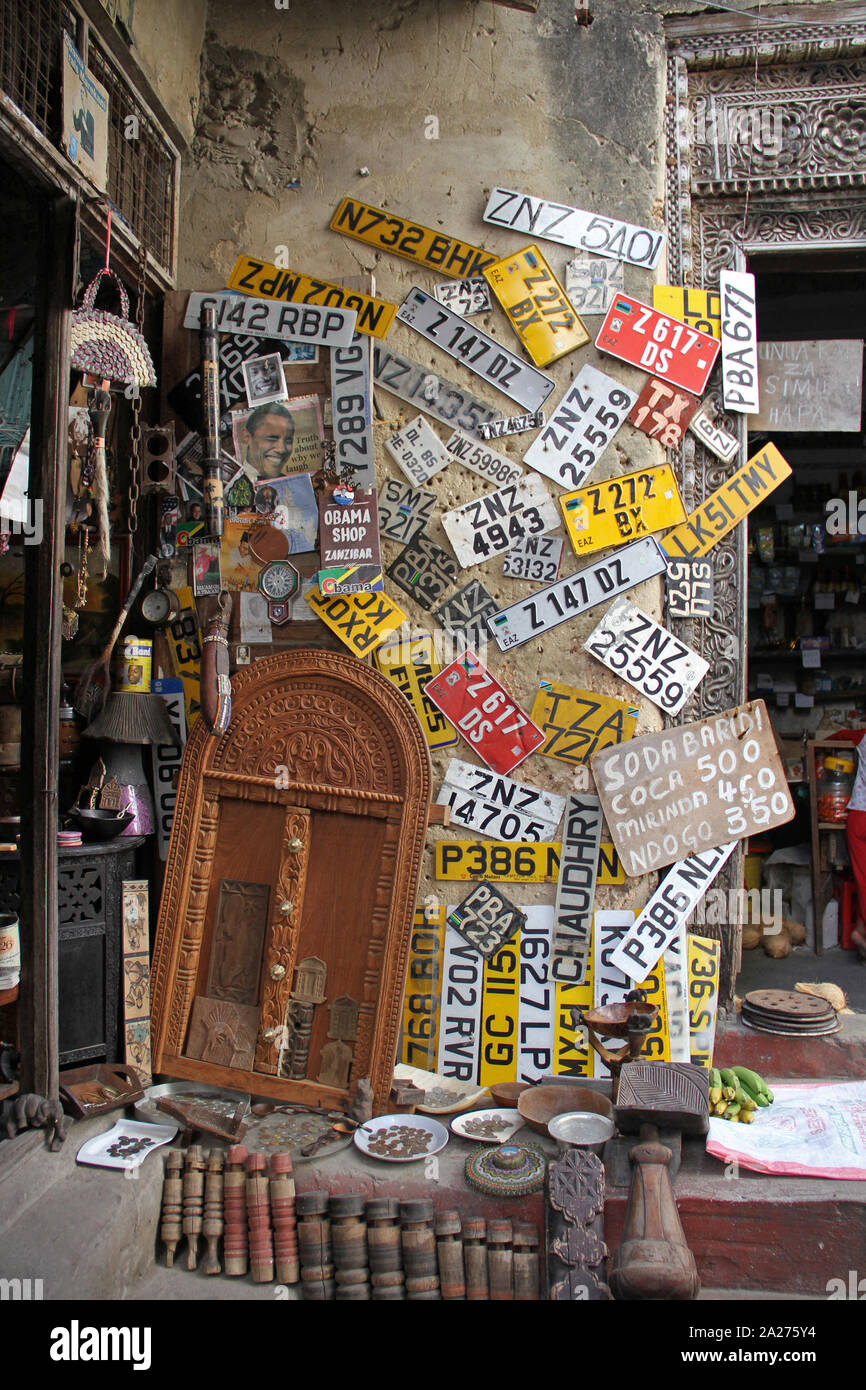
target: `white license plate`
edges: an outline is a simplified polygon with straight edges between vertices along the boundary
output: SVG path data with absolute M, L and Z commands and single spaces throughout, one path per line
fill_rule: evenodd
M 379 491 L 379 507 L 380 535 L 390 539 L 407 543 L 423 530 L 432 518 L 436 504 L 435 493 L 416 488 L 397 479 L 387 479 Z
M 665 558 L 655 539 L 650 536 L 623 547 L 616 555 L 601 560 L 504 609 L 488 620 L 488 628 L 502 651 L 508 651 L 609 599 L 616 597 L 647 579 L 665 571 Z
M 541 480 L 534 476 L 529 476 L 496 491 L 479 497 L 443 514 L 442 523 L 451 544 L 462 566 L 467 567 L 483 562 L 496 555 L 508 552 L 517 541 L 553 530 L 560 524 L 559 515 Z
M 333 437 L 336 447 L 336 464 L 338 472 L 345 468 L 351 468 L 353 485 L 370 490 L 376 488 L 374 447 L 371 423 L 371 340 L 369 336 L 356 333 L 348 345 L 333 348 L 331 352 L 331 388 Z
M 459 430 L 455 430 L 449 439 L 445 441 L 444 448 L 465 467 L 491 482 L 501 485 L 513 483 L 524 474 L 521 465 L 495 451 Z
M 735 436 L 710 419 L 705 411 L 699 411 L 689 422 L 688 427 L 709 450 L 725 462 L 731 462 L 739 451 L 739 441 Z
M 373 345 L 373 373 L 376 384 L 401 399 L 453 428 L 457 427 L 481 439 L 480 428 L 483 423 L 499 423 L 501 414 L 492 406 L 469 393 L 461 386 L 438 374 L 428 367 L 379 345 Z
M 459 759 L 451 759 L 436 804 L 451 806 L 451 826 L 469 827 L 494 839 L 510 841 L 524 840 L 538 842 L 554 839 L 565 807 L 565 798 L 541 790 Z
M 496 187 L 492 191 L 482 219 L 486 222 L 614 259 L 649 268 L 656 266 L 664 239 L 664 233 L 637 226 L 510 190 Z
M 504 558 L 503 573 L 505 577 L 522 579 L 550 584 L 558 578 L 564 546 L 564 540 L 547 535 L 536 537 L 526 537 L 515 545 Z
M 509 417 L 505 419 L 501 418 L 485 422 L 479 425 L 478 430 L 479 437 L 485 440 L 503 437 L 540 428 L 544 423 L 544 412 L 540 410 L 530 413 Z
M 583 315 L 603 315 L 607 310 L 615 294 L 623 292 L 624 286 L 623 262 L 598 260 L 588 257 L 580 257 L 566 264 L 566 293 L 577 312 Z
M 721 342 L 724 409 L 745 414 L 757 414 L 759 410 L 759 392 L 757 346 L 755 277 L 749 273 L 722 270 L 720 276 L 721 318 Z
M 548 423 L 532 443 L 524 457 L 525 463 L 563 487 L 576 488 L 582 484 L 623 423 L 637 399 L 637 393 L 589 364 L 582 367 L 577 377 L 557 404 Z
M 665 713 L 675 715 L 681 710 L 709 669 L 709 663 L 642 611 L 629 599 L 621 596 L 606 612 L 602 620 L 584 644 L 584 649 L 617 675 L 644 694 Z
M 267 337 L 288 342 L 318 344 L 330 347 L 348 346 L 352 341 L 358 316 L 355 309 L 254 299 L 240 294 L 195 292 L 190 294 L 182 327 L 197 331 L 200 327 L 200 315 L 202 306 L 213 306 L 216 311 L 217 332 Z
M 528 364 L 487 334 L 469 324 L 461 317 L 438 303 L 435 297 L 414 286 L 398 310 L 397 318 L 495 388 L 514 400 L 526 410 L 538 410 L 555 388 L 554 380 Z
M 553 921 L 551 975 L 558 982 L 580 984 L 587 980 L 591 941 L 594 898 L 598 871 L 599 852 L 603 817 L 599 797 L 589 794 L 568 796 L 560 856 L 560 867 L 556 890 Z
M 434 293 L 437 301 L 463 317 L 472 316 L 479 313 L 491 311 L 490 287 L 482 275 L 459 280 L 449 280 L 441 282 L 434 287 Z
M 448 465 L 449 459 L 440 439 L 420 415 L 385 442 L 385 447 L 411 483 L 419 487 Z

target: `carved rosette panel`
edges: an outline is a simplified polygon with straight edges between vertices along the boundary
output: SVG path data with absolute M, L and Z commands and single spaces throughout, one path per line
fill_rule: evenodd
M 283 831 L 279 873 L 271 898 L 270 920 L 266 940 L 259 1029 L 253 1070 L 278 1075 L 282 1048 L 285 1044 L 285 1026 L 295 961 L 295 930 L 301 919 L 309 855 L 311 820 L 308 813 L 293 809 L 286 816 Z M 294 852 L 289 846 L 294 839 L 303 842 L 300 851 Z M 282 913 L 281 905 L 287 902 L 294 904 L 291 914 Z M 273 1029 L 277 1030 L 277 1037 L 267 1038 L 263 1035 Z
M 202 803 L 196 849 L 189 885 L 187 907 L 168 1022 L 167 1044 L 177 1054 L 182 1050 L 193 1000 L 210 887 L 212 866 L 217 839 L 219 804 L 217 799 L 208 797 Z

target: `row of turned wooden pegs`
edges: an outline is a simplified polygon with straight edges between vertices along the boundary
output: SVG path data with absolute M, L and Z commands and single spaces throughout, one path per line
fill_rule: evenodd
M 187 1269 L 198 1269 L 200 1243 L 204 1241 L 203 1273 L 239 1277 L 250 1273 L 255 1283 L 301 1284 L 303 1298 L 317 1301 L 406 1300 L 539 1300 L 539 1233 L 533 1223 L 462 1217 L 454 1210 L 435 1212 L 433 1202 L 316 1191 L 296 1195 L 290 1154 L 279 1153 L 267 1158 L 234 1144 L 225 1152 L 192 1146 L 185 1151 L 172 1150 L 166 1156 L 160 1231 L 168 1267 L 183 1237 L 187 1240 Z M 223 1266 L 218 1257 L 222 1239 Z

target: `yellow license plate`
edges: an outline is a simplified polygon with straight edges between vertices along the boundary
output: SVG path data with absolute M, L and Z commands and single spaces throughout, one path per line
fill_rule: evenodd
M 590 336 L 559 282 L 542 254 L 534 244 L 486 268 L 483 273 L 506 313 L 512 326 L 535 364 L 544 367 L 587 343 Z
M 384 593 L 362 593 L 353 595 L 325 596 L 312 591 L 306 598 L 310 607 L 354 654 L 362 658 L 371 654 L 406 618 L 406 614 Z
M 520 930 L 485 963 L 480 1026 L 479 1065 L 478 1083 L 485 1087 L 498 1082 L 514 1081 L 517 1076 L 519 1005 Z
M 411 937 L 403 1012 L 403 1036 L 401 1060 L 406 1064 L 435 1071 L 438 1046 L 438 1025 L 445 923 L 445 906 L 430 911 L 420 908 L 416 910 Z
M 719 292 L 696 289 L 690 287 L 655 285 L 653 289 L 653 307 L 666 315 L 686 323 L 691 328 L 721 340 L 721 301 Z
M 431 633 L 415 633 L 411 638 L 385 643 L 374 652 L 373 658 L 375 667 L 394 684 L 411 704 L 419 720 L 429 748 L 434 749 L 453 745 L 458 742 L 459 736 L 454 726 L 426 696 L 425 688 L 428 681 L 442 670 L 434 652 L 434 640 Z
M 478 277 L 497 257 L 480 248 L 346 196 L 339 204 L 329 224 L 331 229 L 384 251 L 403 257 L 427 268 L 453 278 Z
M 660 958 L 653 970 L 640 985 L 640 989 L 645 991 L 647 1003 L 658 1006 L 659 1012 L 651 1026 L 640 1056 L 652 1061 L 670 1061 L 670 1039 L 666 984 L 663 959 Z
M 545 735 L 545 742 L 537 752 L 573 765 L 585 764 L 593 754 L 601 749 L 632 738 L 640 709 L 633 704 L 561 683 L 545 682 L 536 695 L 530 716 Z
M 688 516 L 685 522 L 663 539 L 662 548 L 670 559 L 696 558 L 707 554 L 718 541 L 727 534 L 756 507 L 762 503 L 793 471 L 774 444 L 768 443 Z
M 324 280 L 312 278 L 295 270 L 279 268 L 273 264 L 242 255 L 237 259 L 225 287 L 259 298 L 338 307 L 357 310 L 357 331 L 379 339 L 386 337 L 398 307 L 395 303 L 371 297 Z
M 720 970 L 720 941 L 687 934 L 688 994 L 691 1063 L 709 1069 L 712 1064 L 717 1014 Z
M 686 516 L 673 471 L 668 464 L 606 480 L 596 485 L 565 494 L 559 499 L 569 537 L 574 551 L 579 556 L 648 536 L 654 532 L 678 525 Z
M 491 881 L 533 883 L 554 883 L 558 882 L 561 842 L 520 842 L 440 840 L 435 844 L 435 879 L 447 881 L 465 881 L 486 879 Z M 614 886 L 625 882 L 625 873 L 612 842 L 602 842 L 600 846 L 597 884 L 601 886 Z
M 175 673 L 183 682 L 187 730 L 188 734 L 200 711 L 200 671 L 202 650 L 199 624 L 192 589 L 186 585 L 175 590 L 180 604 L 178 615 L 167 624 Z
M 554 1031 L 553 1074 L 561 1076 L 591 1077 L 594 1073 L 594 1052 L 589 1043 L 585 1028 L 576 1022 L 571 1011 L 572 1007 L 589 1010 L 593 1007 L 593 953 L 591 942 L 586 964 L 586 977 L 582 983 L 556 981 L 554 993 Z

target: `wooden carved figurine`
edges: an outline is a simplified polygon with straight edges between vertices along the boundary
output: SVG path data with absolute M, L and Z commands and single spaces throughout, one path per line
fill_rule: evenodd
M 194 1270 L 197 1266 L 199 1239 L 202 1232 L 205 1158 L 203 1148 L 191 1145 L 187 1151 L 183 1182 L 183 1232 L 187 1239 L 187 1269 Z
M 697 1298 L 701 1286 L 693 1256 L 686 1242 L 673 1194 L 668 1170 L 671 1160 L 670 1151 L 658 1141 L 657 1130 L 651 1125 L 641 1129 L 641 1142 L 632 1150 L 630 1156 L 634 1170 L 621 1241 L 613 1259 L 610 1284 L 615 1297 L 624 1300 L 689 1300 Z
M 356 1085 L 353 1099 L 348 1114 L 349 1118 L 359 1123 L 366 1123 L 373 1117 L 373 1106 L 374 1098 L 373 1091 L 368 1078 L 364 1077 L 359 1079 Z
M 349 996 L 345 995 L 337 998 L 328 1005 L 330 1020 L 328 1037 L 348 1042 L 354 1041 L 357 1036 L 358 1024 L 358 1019 L 360 1004 Z
M 347 1087 L 353 1054 L 352 1049 L 343 1041 L 336 1039 L 330 1041 L 323 1046 L 321 1053 L 318 1081 L 325 1086 L 343 1089 Z
M 313 1024 L 315 1006 L 311 1003 L 298 1001 L 293 999 L 288 1008 L 288 1038 L 284 1068 L 291 1079 L 304 1079 L 306 1075 Z
M 224 1178 L 223 1205 L 224 1223 L 224 1252 L 225 1274 L 231 1277 L 246 1275 L 248 1262 L 248 1234 L 245 1189 L 245 1165 L 248 1154 L 245 1145 L 231 1145 L 227 1151 Z
M 603 1239 L 604 1185 L 604 1167 L 596 1154 L 573 1149 L 549 1167 L 547 1177 L 546 1233 L 549 1297 L 552 1301 L 608 1301 L 612 1293 L 605 1281 L 605 1260 L 609 1252 Z

